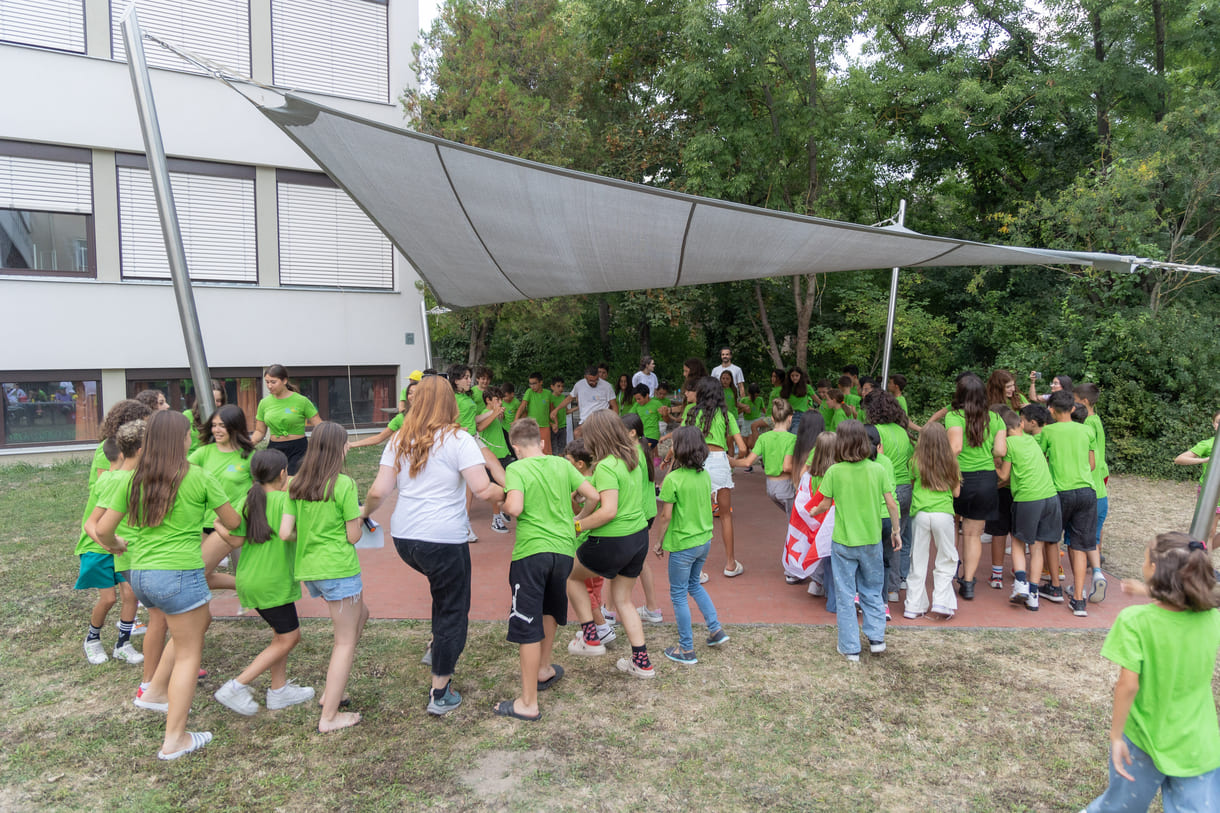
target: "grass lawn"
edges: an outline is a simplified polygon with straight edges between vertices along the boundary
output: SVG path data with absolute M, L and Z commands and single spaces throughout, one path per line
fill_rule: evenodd
M 203 659 L 211 675 L 200 682 L 190 726 L 216 735 L 204 752 L 174 763 L 157 762 L 163 718 L 130 705 L 140 667 L 114 662 L 90 667 L 80 649 L 93 592 L 72 590 L 78 563 L 72 552 L 86 495 L 84 463 L 42 468 L 0 466 L 0 597 L 6 634 L 0 638 L 0 810 L 195 809 L 749 810 L 1052 811 L 1079 809 L 1104 787 L 1113 666 L 1098 657 L 1103 634 L 1031 631 L 904 630 L 888 637 L 889 652 L 852 667 L 835 654 L 833 627 L 734 626 L 729 646 L 701 652 L 698 666 L 665 669 L 655 681 L 636 681 L 615 671 L 612 659 L 562 658 L 569 675 L 542 698 L 543 720 L 532 724 L 496 718 L 490 706 L 516 694 L 517 651 L 505 642 L 503 623 L 474 623 L 456 684 L 466 703 L 447 718 L 432 718 L 424 710 L 427 668 L 418 663 L 428 635 L 426 622 L 371 621 L 361 642 L 348 692 L 365 721 L 337 735 L 318 735 L 313 705 L 241 718 L 214 702 L 210 693 L 246 665 L 271 635 L 258 617 L 212 623 Z M 302 642 L 290 660 L 289 677 L 320 688 L 330 650 L 330 622 L 304 620 Z M 1125 479 L 1122 500 L 1166 509 L 1164 491 L 1178 485 Z M 376 464 L 377 450 L 356 450 L 348 464 L 364 493 Z M 1110 566 L 1121 575 L 1136 575 L 1137 542 L 1113 546 Z M 115 641 L 113 625 L 102 633 L 107 646 Z M 255 684 L 260 703 L 267 678 Z

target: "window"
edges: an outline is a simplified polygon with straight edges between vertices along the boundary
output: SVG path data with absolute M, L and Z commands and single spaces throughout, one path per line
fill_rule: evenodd
M 273 81 L 278 85 L 379 102 L 389 102 L 388 55 L 388 9 L 385 0 L 272 0 Z
M 0 0 L 0 41 L 43 47 L 80 53 L 85 53 L 85 27 L 84 0 Z
M 387 289 L 393 288 L 393 252 L 390 242 L 355 203 L 325 175 L 279 169 L 277 173 L 277 191 L 279 218 L 280 281 L 282 285 L 295 285 Z
M 179 411 L 194 408 L 196 402 L 194 385 L 188 370 L 180 369 L 165 370 L 127 370 L 127 397 L 134 398 L 139 392 L 148 389 L 160 390 L 165 395 L 170 408 Z M 256 368 L 240 368 L 236 369 L 216 369 L 212 371 L 213 378 L 224 385 L 225 403 L 238 405 L 245 414 L 248 427 L 253 430 L 258 401 L 261 397 L 261 371 Z
M 96 371 L 52 371 L 48 372 L 0 372 L 5 401 L 3 415 L 0 419 L 0 447 L 73 443 L 97 440 L 101 417 L 100 374 Z
M 397 413 L 397 396 L 395 385 L 397 370 L 393 367 L 352 368 L 290 368 L 291 380 L 307 398 L 315 404 L 322 419 L 337 422 L 350 429 L 359 428 L 383 427 Z
M 170 159 L 170 177 L 190 278 L 195 281 L 211 281 L 257 283 L 257 263 L 253 167 Z M 122 273 L 125 279 L 170 279 L 170 271 L 151 178 L 144 156 L 120 154 L 116 158 L 118 177 L 121 257 Z
M 90 150 L 0 141 L 0 273 L 90 276 L 94 274 L 91 160 Z
M 163 39 L 181 49 L 210 59 L 246 75 L 251 74 L 251 44 L 248 0 L 141 0 L 137 9 L 142 30 Z M 149 66 L 201 73 L 199 68 L 153 42 L 145 40 L 144 47 L 146 60 Z M 126 55 L 120 19 L 128 4 L 125 0 L 111 0 L 111 47 L 114 60 L 125 61 Z

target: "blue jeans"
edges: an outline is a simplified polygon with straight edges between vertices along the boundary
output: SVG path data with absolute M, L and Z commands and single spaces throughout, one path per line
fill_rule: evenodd
M 870 643 L 883 643 L 885 633 L 885 618 L 882 591 L 884 576 L 883 556 L 880 542 L 858 546 L 846 546 L 836 542 L 832 546 L 832 559 L 835 569 L 836 613 L 838 637 L 838 651 L 845 655 L 859 653 L 861 649 L 860 628 L 857 622 L 854 598 L 858 594 L 863 616 L 863 630 Z
M 835 587 L 835 580 L 832 555 L 824 560 L 823 571 L 823 585 L 827 601 L 826 606 L 826 611 L 833 614 L 837 612 L 837 599 Z
M 713 633 L 720 628 L 714 604 L 699 579 L 710 549 L 710 541 L 702 545 L 679 551 L 669 552 L 668 567 L 671 600 L 678 629 L 680 649 L 690 651 L 694 648 L 691 613 L 687 599 L 688 595 L 694 599 L 706 623 L 709 633 Z
M 1125 813 L 1129 811 L 1146 812 L 1160 789 L 1165 813 L 1192 813 L 1220 809 L 1220 768 L 1195 777 L 1170 777 L 1161 773 L 1147 754 L 1138 748 L 1124 735 L 1123 739 L 1129 750 L 1134 763 L 1124 767 L 1134 778 L 1134 782 L 1118 775 L 1111 759 L 1109 763 L 1109 784 L 1105 792 L 1086 807 L 1087 813 Z
M 910 510 L 913 492 L 913 484 L 899 484 L 896 489 L 896 495 L 900 510 L 900 532 L 903 546 L 899 554 L 899 581 L 907 580 L 910 570 L 913 533 Z
M 883 593 L 895 592 L 899 591 L 900 575 L 900 551 L 894 550 L 892 542 L 892 524 L 890 519 L 887 517 L 882 520 L 882 533 L 881 540 L 883 555 L 884 574 L 883 583 Z M 886 596 L 883 595 L 882 600 L 886 601 Z

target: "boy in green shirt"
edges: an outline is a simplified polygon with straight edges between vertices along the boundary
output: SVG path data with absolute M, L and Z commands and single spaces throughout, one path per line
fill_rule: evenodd
M 660 420 L 663 403 L 660 399 L 654 398 L 649 394 L 647 385 L 641 384 L 635 387 L 633 391 L 634 406 L 630 410 L 640 416 L 643 426 L 643 435 L 649 444 L 650 448 L 655 451 L 660 437 Z
M 552 436 L 552 453 L 563 457 L 567 439 L 567 414 L 574 411 L 571 404 L 565 412 L 558 414 L 552 419 L 549 412 L 547 418 Z M 557 376 L 552 378 L 550 383 L 549 404 L 551 412 L 555 410 L 565 401 L 565 382 L 563 378 Z
M 1029 574 L 1041 574 L 1047 548 L 1053 554 L 1062 533 L 1062 522 L 1060 504 L 1046 459 L 1033 435 L 1025 433 L 1028 425 L 1037 433 L 1042 429 L 1036 421 L 1019 416 L 1007 407 L 1001 407 L 999 413 L 1007 428 L 1007 452 L 998 471 L 999 479 L 1009 479 L 1013 498 L 1011 530 L 1017 544 L 1012 546 L 1014 585 L 1010 600 L 1014 604 L 1024 604 L 1029 611 L 1039 610 L 1039 590 L 1031 585 L 1026 569 L 1025 545 L 1030 545 Z
M 907 380 L 905 376 L 901 374 L 894 374 L 889 377 L 888 389 L 895 397 L 902 409 L 909 414 L 909 410 L 903 392 L 907 384 Z
M 838 380 L 838 391 L 842 396 L 841 403 L 848 417 L 860 419 L 857 408 L 861 403 L 861 397 L 853 392 L 853 380 L 851 376 L 847 375 L 843 375 Z
M 528 377 L 529 387 L 523 394 L 513 419 L 514 423 L 525 417 L 533 419 L 539 427 L 543 452 L 549 455 L 552 450 L 550 422 L 551 400 L 551 394 L 543 388 L 543 377 L 540 372 L 533 372 Z
M 539 720 L 538 692 L 552 687 L 565 674 L 561 666 L 550 663 L 557 626 L 567 624 L 567 583 L 576 547 L 576 531 L 572 511 L 572 495 L 578 492 L 587 500 L 598 501 L 598 492 L 565 457 L 544 454 L 538 424 L 528 417 L 514 424 L 508 437 L 518 459 L 507 468 L 504 511 L 518 518 L 518 527 L 509 570 L 509 582 L 512 592 L 507 641 L 519 644 L 523 692 L 516 699 L 499 702 L 494 708 L 496 715 L 525 720 Z
M 1087 617 L 1087 601 L 1085 591 L 1086 566 L 1092 569 L 1094 582 L 1091 596 L 1095 602 L 1104 599 L 1106 588 L 1105 576 L 1101 573 L 1096 537 L 1097 500 L 1093 482 L 1094 456 L 1092 449 L 1092 433 L 1084 425 L 1073 422 L 1072 415 L 1075 405 L 1072 395 L 1063 389 L 1052 394 L 1048 404 L 1054 422 L 1045 427 L 1038 438 L 1047 457 L 1052 478 L 1060 500 L 1062 520 L 1065 529 L 1070 529 L 1069 555 L 1073 571 L 1073 584 L 1069 597 L 1072 613 L 1079 617 Z
M 476 420 L 479 438 L 485 444 L 486 448 L 499 462 L 505 469 L 513 459 L 509 451 L 507 439 L 505 438 L 502 420 L 505 414 L 502 404 L 502 391 L 494 385 L 488 385 L 483 392 L 485 411 L 480 414 Z M 493 503 L 492 530 L 498 533 L 507 533 L 509 517 L 502 512 L 501 505 Z
M 501 421 L 505 435 L 510 431 L 512 423 L 518 410 L 520 403 L 515 394 L 515 387 L 513 383 L 506 381 L 501 384 L 500 388 L 503 395 L 501 402 L 503 409 L 503 416 Z
M 1076 405 L 1083 405 L 1087 411 L 1087 417 L 1084 423 L 1093 432 L 1093 444 L 1092 448 L 1096 465 L 1093 471 L 1093 479 L 1097 500 L 1097 525 L 1096 534 L 1099 551 L 1102 539 L 1104 522 L 1108 513 L 1108 499 L 1107 484 L 1109 473 L 1108 465 L 1106 461 L 1106 436 L 1104 427 L 1100 418 L 1096 413 L 1095 408 L 1099 395 L 1099 388 L 1094 384 L 1086 382 L 1074 386 L 1073 395 Z

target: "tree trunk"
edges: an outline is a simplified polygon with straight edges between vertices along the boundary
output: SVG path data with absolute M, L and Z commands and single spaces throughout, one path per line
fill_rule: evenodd
M 1165 13 L 1163 0 L 1152 0 L 1151 4 L 1154 26 L 1154 61 L 1156 74 L 1160 83 L 1157 92 L 1157 104 L 1154 114 L 1155 121 L 1159 123 L 1163 119 L 1168 107 L 1167 89 L 1165 83 L 1165 51 L 1166 29 Z
M 651 337 L 650 324 L 646 317 L 641 319 L 639 337 L 640 335 L 640 353 L 641 357 L 651 355 Z
M 783 368 L 782 358 L 768 316 L 760 284 L 757 280 L 754 284 L 754 291 L 758 307 L 758 312 L 764 334 L 767 341 L 768 350 L 774 367 Z
M 807 367 L 807 350 L 809 330 L 813 310 L 817 297 L 817 274 L 812 274 L 793 277 L 793 292 L 797 315 L 796 346 L 796 366 L 804 371 Z
M 603 357 L 609 354 L 610 338 L 610 305 L 608 300 L 604 297 L 599 299 L 598 308 L 601 351 Z
M 1111 160 L 1110 145 L 1109 94 L 1103 83 L 1099 82 L 1095 89 L 1096 115 L 1096 121 L 1098 144 L 1101 150 L 1101 160 L 1103 169 L 1108 166 Z M 1106 59 L 1106 51 L 1100 15 L 1098 11 L 1094 10 L 1089 12 L 1089 17 L 1092 33 L 1095 59 L 1100 66 Z
M 495 314 L 486 313 L 481 307 L 478 313 L 472 318 L 469 339 L 467 364 L 474 368 L 482 365 L 486 359 L 489 335 L 495 320 Z
M 807 142 L 808 182 L 806 193 L 806 212 L 810 211 L 820 194 L 820 179 L 818 167 L 819 149 L 815 135 L 811 129 Z M 809 65 L 810 73 L 808 103 L 816 118 L 816 110 L 818 99 L 818 73 L 815 49 L 811 44 L 809 54 Z

